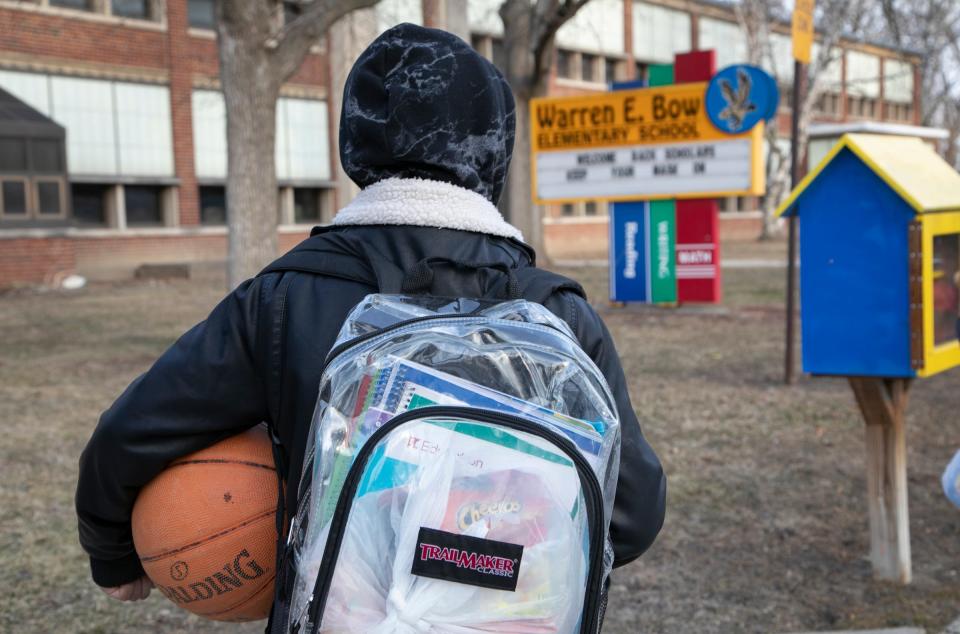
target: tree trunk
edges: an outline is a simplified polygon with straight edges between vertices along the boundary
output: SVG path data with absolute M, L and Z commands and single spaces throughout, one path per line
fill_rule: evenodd
M 339 155 L 339 124 L 345 83 L 355 61 L 363 51 L 378 36 L 376 11 L 372 9 L 355 11 L 333 24 L 328 33 L 328 51 L 331 80 L 331 92 L 329 102 L 329 110 L 333 123 L 331 141 L 336 189 L 336 202 L 337 208 L 347 205 L 360 189 L 343 170 Z
M 525 242 L 537 250 L 538 262 L 542 264 L 549 261 L 543 242 L 542 207 L 532 203 L 529 116 L 529 101 L 517 97 L 516 136 L 508 184 L 509 221 L 523 233 Z
M 546 89 L 546 69 L 537 70 L 531 37 L 533 30 L 533 11 L 529 0 L 506 0 L 501 6 L 499 11 L 504 27 L 504 48 L 506 64 L 505 73 L 516 99 L 516 133 L 510 171 L 507 184 L 507 219 L 523 233 L 524 241 L 536 250 L 540 265 L 549 261 L 543 244 L 542 207 L 532 203 L 531 180 L 529 110 L 531 98 L 544 94 Z
M 270 59 L 264 47 L 256 43 L 246 43 L 235 39 L 221 43 L 221 73 L 227 117 L 228 168 L 226 193 L 228 212 L 228 256 L 227 279 L 229 288 L 233 289 L 247 279 L 254 276 L 277 255 L 278 195 L 275 161 L 276 104 L 279 93 L 279 82 L 272 76 Z

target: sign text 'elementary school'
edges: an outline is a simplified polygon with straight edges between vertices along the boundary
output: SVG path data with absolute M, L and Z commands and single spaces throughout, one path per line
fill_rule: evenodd
M 742 134 L 733 135 L 718 130 L 709 119 L 704 106 L 706 83 L 691 83 L 664 87 L 614 92 L 585 97 L 536 99 L 531 102 L 531 135 L 535 180 L 534 195 L 537 203 L 556 202 L 589 198 L 613 200 L 744 195 L 761 193 L 763 189 L 763 176 L 759 150 L 763 125 Z

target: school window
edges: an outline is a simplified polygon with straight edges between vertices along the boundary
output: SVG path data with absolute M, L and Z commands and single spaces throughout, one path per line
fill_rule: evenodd
M 59 217 L 64 215 L 64 194 L 63 196 L 64 183 L 59 179 L 34 179 L 36 208 L 39 216 Z
M 77 10 L 90 11 L 94 10 L 92 0 L 49 0 L 50 6 L 73 9 Z
M 27 185 L 27 178 L 5 178 L 0 183 L 0 214 L 9 219 L 26 219 L 28 214 Z
M 574 79 L 574 54 L 573 52 L 561 49 L 557 49 L 556 56 L 557 72 L 557 76 L 561 78 Z
M 108 225 L 107 212 L 107 202 L 111 186 L 104 184 L 72 184 L 71 189 L 71 200 L 72 214 L 75 224 L 82 226 L 101 227 Z
M 226 194 L 224 186 L 201 186 L 199 189 L 199 199 L 201 224 L 206 225 L 226 225 L 227 215 Z
M 613 58 L 605 58 L 604 63 L 604 81 L 611 83 L 619 80 L 619 74 L 620 60 Z
M 314 188 L 294 188 L 294 221 L 296 224 L 319 223 L 322 216 L 321 197 L 322 199 L 321 190 Z
M 160 0 L 47 0 L 48 6 L 115 16 L 127 19 L 156 20 L 158 18 L 154 3 Z
M 839 114 L 840 108 L 840 95 L 833 93 L 827 95 L 826 106 L 826 112 L 835 115 Z
M 597 70 L 598 57 L 594 55 L 585 53 L 581 55 L 581 80 L 589 82 L 594 82 L 599 81 Z
M 111 7 L 112 14 L 120 17 L 144 19 L 150 19 L 150 0 L 112 0 Z
M 565 217 L 573 216 L 575 212 L 575 208 L 574 204 L 570 203 L 564 203 L 561 207 L 561 215 Z
M 160 226 L 164 225 L 163 218 L 162 195 L 163 187 L 157 186 L 129 185 L 124 187 L 126 222 L 129 227 L 139 227 Z
M 63 129 L 40 112 L 10 93 L 0 91 L 0 162 L 0 221 L 23 224 L 39 221 L 45 223 L 65 216 L 65 191 L 66 183 Z
M 596 216 L 598 211 L 598 206 L 596 201 L 587 201 L 584 206 L 584 215 L 589 216 Z
M 190 27 L 204 29 L 215 29 L 214 0 L 188 0 L 188 19 Z

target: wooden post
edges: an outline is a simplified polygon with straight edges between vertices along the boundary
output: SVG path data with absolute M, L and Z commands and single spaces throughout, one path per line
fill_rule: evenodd
M 907 584 L 912 580 L 907 487 L 905 417 L 911 379 L 870 377 L 850 377 L 849 381 L 866 424 L 865 433 L 871 560 L 876 578 Z

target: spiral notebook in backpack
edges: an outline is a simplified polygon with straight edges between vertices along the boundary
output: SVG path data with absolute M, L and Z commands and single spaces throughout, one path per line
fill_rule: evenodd
M 286 564 L 284 629 L 291 632 L 455 633 L 472 632 L 596 632 L 602 619 L 602 595 L 613 557 L 608 535 L 619 464 L 620 430 L 614 400 L 603 377 L 566 324 L 541 305 L 526 300 L 494 301 L 376 294 L 366 298 L 351 311 L 324 366 L 285 557 Z

